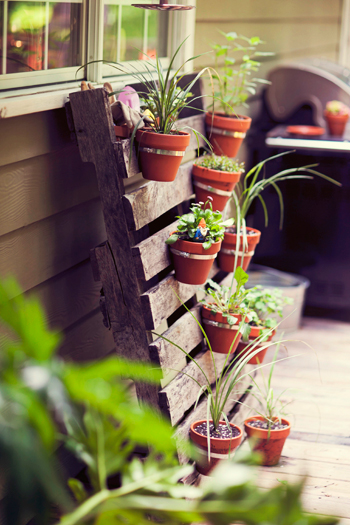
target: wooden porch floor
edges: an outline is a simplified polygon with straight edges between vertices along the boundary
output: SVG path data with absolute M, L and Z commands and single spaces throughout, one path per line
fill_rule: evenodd
M 327 320 L 306 318 L 301 329 L 285 337 L 294 341 L 287 344 L 289 355 L 303 354 L 301 356 L 276 364 L 272 385 L 277 394 L 289 387 L 283 398 L 288 400 L 293 399 L 287 410 L 292 427 L 291 433 L 286 442 L 280 462 L 276 467 L 260 467 L 258 485 L 268 488 L 275 485 L 281 480 L 297 481 L 303 476 L 307 475 L 303 499 L 305 510 L 315 513 L 337 516 L 341 518 L 341 525 L 350 525 L 350 324 Z M 314 351 L 299 342 L 294 340 L 304 341 L 313 347 Z M 270 349 L 265 361 L 272 357 L 273 349 Z

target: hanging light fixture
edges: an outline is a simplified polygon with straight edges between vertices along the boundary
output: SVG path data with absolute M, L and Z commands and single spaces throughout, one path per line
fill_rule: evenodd
M 159 4 L 132 4 L 133 7 L 137 7 L 137 8 L 153 10 L 166 11 L 177 11 L 190 10 L 194 8 L 195 6 L 184 5 L 178 4 L 170 4 L 165 1 L 167 0 L 159 0 Z

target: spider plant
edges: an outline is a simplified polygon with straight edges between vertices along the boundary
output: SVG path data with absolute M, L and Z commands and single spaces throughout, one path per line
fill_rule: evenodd
M 157 54 L 155 61 L 145 53 L 141 53 L 145 56 L 146 60 L 139 61 L 138 66 L 132 64 L 123 64 L 115 62 L 109 62 L 101 60 L 88 62 L 79 68 L 77 72 L 88 64 L 99 62 L 103 62 L 114 68 L 119 72 L 132 76 L 136 82 L 142 84 L 142 89 L 136 92 L 142 97 L 142 103 L 145 109 L 148 109 L 154 115 L 154 121 L 152 125 L 152 129 L 155 133 L 168 134 L 176 134 L 179 130 L 176 126 L 176 120 L 181 110 L 187 107 L 194 109 L 191 105 L 195 100 L 205 97 L 207 95 L 201 95 L 191 98 L 191 91 L 196 82 L 207 72 L 212 84 L 212 71 L 215 71 L 210 67 L 202 68 L 193 79 L 183 88 L 179 87 L 179 82 L 183 79 L 186 74 L 180 72 L 186 64 L 198 58 L 200 55 L 189 58 L 173 73 L 172 70 L 176 59 L 183 45 L 189 37 L 188 37 L 181 42 L 170 61 L 168 68 L 164 70 L 161 62 Z M 205 142 L 211 148 L 210 144 L 204 136 L 198 131 L 188 126 L 185 126 L 181 129 L 190 129 L 194 133 L 198 140 L 199 135 Z M 133 144 L 136 132 L 145 117 L 141 117 L 139 123 L 135 128 L 131 137 L 131 141 Z M 119 91 L 111 91 L 108 96 L 112 96 L 119 93 Z
M 247 241 L 246 218 L 251 206 L 256 198 L 258 198 L 263 208 L 266 228 L 268 225 L 268 210 L 265 202 L 261 194 L 267 187 L 272 186 L 276 192 L 279 200 L 280 212 L 280 229 L 282 229 L 284 216 L 284 206 L 283 195 L 278 185 L 281 182 L 285 180 L 304 179 L 312 179 L 317 176 L 341 187 L 341 183 L 314 169 L 319 164 L 312 164 L 293 168 L 285 169 L 273 175 L 266 177 L 264 172 L 268 162 L 293 152 L 289 151 L 280 153 L 260 162 L 249 171 L 246 174 L 242 180 L 238 182 L 232 193 L 232 198 L 234 202 L 234 217 L 237 235 L 236 252 L 239 252 L 240 242 L 240 237 L 239 232 L 241 232 L 243 237 L 242 250 L 244 252 L 248 245 Z M 235 260 L 234 270 L 236 269 L 238 256 Z
M 267 378 L 262 368 L 260 370 L 262 380 L 261 385 L 256 381 L 252 375 L 250 376 L 254 386 L 250 393 L 258 403 L 259 408 L 255 409 L 258 415 L 262 416 L 267 426 L 268 434 L 269 435 L 275 422 L 277 421 L 281 424 L 282 417 L 287 415 L 284 410 L 287 405 L 292 401 L 284 402 L 280 399 L 288 389 L 284 389 L 278 396 L 275 395 L 271 384 L 272 382 L 272 378 L 280 346 L 280 342 L 277 342 L 275 351 Z

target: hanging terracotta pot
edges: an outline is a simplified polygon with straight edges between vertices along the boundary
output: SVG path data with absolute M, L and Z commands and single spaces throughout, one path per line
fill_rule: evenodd
M 136 132 L 136 140 L 138 143 L 138 154 L 140 161 L 142 173 L 143 177 L 148 180 L 152 180 L 162 182 L 170 182 L 174 180 L 176 176 L 186 149 L 190 141 L 190 134 L 185 132 L 178 132 L 178 134 L 166 134 L 156 133 L 150 130 L 141 129 Z
M 223 211 L 227 202 L 231 195 L 232 191 L 239 180 L 242 172 L 227 172 L 211 169 L 194 164 L 192 169 L 193 179 L 196 195 L 196 202 L 207 202 L 208 196 L 212 197 L 212 206 L 214 211 Z
M 264 421 L 263 416 L 252 416 L 245 421 L 244 425 L 248 438 L 253 438 L 256 440 L 252 447 L 254 451 L 260 452 L 262 455 L 262 465 L 267 466 L 272 466 L 277 464 L 280 458 L 285 441 L 290 433 L 290 423 L 285 419 L 281 419 L 282 425 L 287 425 L 286 428 L 270 430 L 270 434 L 267 429 L 258 428 L 251 425 L 250 423 L 255 420 Z
M 266 341 L 264 341 L 261 345 L 255 346 L 252 350 L 251 344 L 260 334 L 260 327 L 251 327 L 251 331 L 249 337 L 249 341 L 245 342 L 240 340 L 236 351 L 236 355 L 240 357 L 239 358 L 243 357 L 247 353 L 254 352 L 260 348 L 266 345 L 267 342 L 271 341 L 275 334 L 275 331 L 273 331 Z M 248 362 L 247 364 L 261 364 L 264 360 L 268 347 L 262 349 L 259 353 L 255 354 Z
M 325 111 L 324 116 L 326 120 L 329 132 L 330 135 L 335 136 L 339 136 L 339 137 L 343 136 L 345 130 L 346 124 L 349 118 L 349 114 L 343 114 L 339 115 Z
M 205 118 L 207 131 L 207 135 L 216 155 L 225 155 L 231 158 L 235 158 L 237 154 L 242 142 L 246 135 L 246 133 L 249 129 L 251 124 L 251 118 L 246 116 L 239 115 L 227 116 L 223 113 L 215 113 L 207 112 Z
M 203 305 L 201 312 L 203 325 L 213 351 L 217 353 L 227 354 L 229 353 L 233 355 L 241 339 L 242 335 L 239 331 L 239 326 L 242 320 L 242 316 L 233 314 L 231 315 L 237 319 L 237 324 L 230 325 L 220 312 L 212 313 L 209 307 Z
M 209 249 L 205 250 L 203 247 L 203 243 L 187 241 L 178 239 L 174 244 L 170 245 L 170 250 L 173 256 L 175 271 L 175 276 L 178 281 L 186 284 L 197 285 L 204 284 L 207 279 L 215 258 L 216 258 L 221 246 L 221 240 L 213 244 Z
M 236 255 L 236 247 L 237 237 L 236 233 L 225 232 L 223 243 L 219 254 L 218 263 L 220 269 L 226 272 L 233 272 L 236 256 L 238 256 L 237 266 L 241 266 L 245 272 L 246 271 L 253 255 L 254 255 L 256 245 L 259 243 L 261 235 L 261 231 L 247 227 L 247 244 L 248 245 L 243 253 L 243 235 L 240 236 L 240 245 L 238 253 Z M 249 235 L 248 232 L 253 232 Z
M 204 423 L 206 424 L 206 420 L 200 420 L 193 423 L 190 428 L 190 438 L 195 445 L 198 452 L 201 458 L 196 464 L 197 471 L 204 475 L 209 475 L 210 471 L 217 465 L 220 460 L 223 460 L 233 456 L 235 451 L 241 442 L 242 438 L 242 430 L 237 426 L 231 423 L 230 425 L 235 435 L 231 438 L 226 439 L 218 438 L 210 438 L 210 462 L 208 459 L 207 436 L 204 435 L 196 431 L 196 427 Z M 226 423 L 220 420 L 220 424 L 226 427 Z

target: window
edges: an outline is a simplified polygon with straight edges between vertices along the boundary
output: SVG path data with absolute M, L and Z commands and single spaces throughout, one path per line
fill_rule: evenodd
M 102 59 L 115 62 L 127 62 L 147 59 L 146 54 L 153 56 L 157 50 L 159 57 L 166 57 L 167 51 L 169 14 L 164 12 L 137 9 L 131 6 L 132 0 L 75 0 L 41 1 L 0 0 L 0 89 L 9 89 L 63 82 L 74 81 L 78 67 L 90 61 Z M 118 72 L 106 64 L 100 63 L 79 71 L 77 78 L 101 82 L 103 77 L 115 77 Z M 141 0 L 148 3 L 152 0 Z

